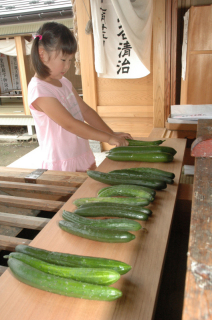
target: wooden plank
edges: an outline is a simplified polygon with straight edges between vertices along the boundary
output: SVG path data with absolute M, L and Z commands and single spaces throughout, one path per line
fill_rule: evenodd
M 78 189 L 75 187 L 71 187 L 55 186 L 40 184 L 26 183 L 14 182 L 10 182 L 0 181 L 0 189 L 3 189 L 9 191 L 23 191 L 29 193 L 33 192 L 34 193 L 44 193 L 50 195 L 57 195 L 64 196 L 71 195 Z
M 16 246 L 20 244 L 30 245 L 31 240 L 20 238 L 7 236 L 5 235 L 0 235 L 0 250 L 3 250 L 14 251 Z
M 49 170 L 45 172 L 36 180 L 36 184 L 54 185 L 58 186 L 77 187 L 81 186 L 83 182 L 87 179 L 87 174 L 83 172 L 69 172 L 55 171 Z M 30 173 L 34 171 L 34 169 L 11 168 L 9 167 L 0 167 L 0 180 L 4 181 L 25 182 L 25 177 Z
M 167 129 L 165 128 L 153 128 L 148 137 L 148 140 L 157 140 L 165 138 L 167 131 Z
M 165 126 L 168 130 L 178 130 L 178 131 L 180 130 L 195 131 L 197 130 L 197 124 L 193 124 L 177 123 L 171 123 L 167 122 L 166 121 Z
M 11 226 L 19 227 L 24 228 L 32 229 L 37 230 L 41 230 L 50 220 L 51 219 L 37 217 L 14 214 L 0 212 L 0 225 Z
M 212 253 L 211 255 L 212 241 L 211 235 L 212 225 L 211 219 L 212 213 L 212 200 L 211 196 L 212 184 L 212 158 L 195 158 L 195 167 L 193 192 L 190 231 L 186 279 L 183 313 L 182 320 L 192 320 L 196 319 L 200 320 L 205 319 L 212 319 L 212 308 L 211 279 L 212 271 L 211 267 L 212 263 Z M 197 137 L 207 134 L 212 134 L 212 120 L 198 120 Z
M 74 320 L 91 320 L 95 319 L 102 320 L 110 320 L 114 319 L 129 320 L 152 319 L 157 296 L 164 259 L 172 221 L 186 141 L 185 139 L 167 139 L 164 145 L 171 146 L 178 151 L 173 162 L 169 163 L 157 163 L 117 162 L 107 159 L 99 166 L 98 171 L 107 172 L 111 170 L 140 166 L 153 167 L 174 172 L 176 176 L 174 185 L 168 185 L 166 190 L 158 191 L 155 202 L 151 204 L 153 215 L 147 222 L 141 222 L 142 226 L 146 227 L 148 232 L 135 232 L 136 239 L 128 243 L 105 243 L 85 239 L 66 233 L 58 227 L 58 222 L 62 217 L 62 209 L 73 211 L 76 207 L 72 204 L 76 198 L 96 196 L 99 189 L 107 185 L 88 178 L 84 183 L 31 242 L 32 246 L 54 251 L 67 252 L 75 254 L 108 258 L 124 261 L 132 266 L 131 271 L 124 275 L 113 286 L 123 291 L 123 297 L 115 301 L 108 302 L 100 301 L 93 301 L 60 296 L 32 288 L 16 280 L 8 270 L 0 277 L 0 298 L 1 320 L 11 319 L 22 320 L 28 320 L 32 314 L 34 319 L 56 320 L 60 319 L 67 320 L 74 318 Z
M 152 92 L 153 74 L 151 73 L 147 76 L 139 79 L 113 79 L 99 78 L 97 79 L 98 97 L 98 106 L 111 106 L 115 105 L 120 106 L 138 106 L 142 109 L 143 106 L 148 105 L 153 105 L 153 90 Z M 152 72 L 152 58 L 151 60 L 151 70 Z
M 21 197 L 9 196 L 4 195 L 0 195 L 0 203 L 1 205 L 10 206 L 21 208 L 27 208 L 41 210 L 53 212 L 57 212 L 64 204 L 64 202 L 60 201 L 48 200 L 38 199 Z
M 153 106 L 150 105 L 146 106 L 118 106 L 112 105 L 114 106 L 97 106 L 97 110 L 99 115 L 102 117 L 118 117 L 116 118 L 125 117 L 129 118 L 140 117 L 145 117 L 143 118 L 149 117 L 153 118 Z

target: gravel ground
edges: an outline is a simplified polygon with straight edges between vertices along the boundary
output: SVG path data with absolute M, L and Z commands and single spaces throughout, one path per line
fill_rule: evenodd
M 0 144 L 0 166 L 7 166 L 20 158 L 31 151 L 38 147 L 38 142 L 34 141 L 18 141 L 17 142 L 16 137 L 21 135 L 25 133 L 27 133 L 27 127 L 14 126 L 10 127 L 2 126 L 0 128 L 0 137 L 1 135 Z M 8 139 L 8 137 L 9 136 L 12 138 Z M 14 139 L 11 137 L 14 136 Z

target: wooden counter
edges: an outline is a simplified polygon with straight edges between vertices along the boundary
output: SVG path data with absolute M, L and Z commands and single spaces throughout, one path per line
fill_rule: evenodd
M 211 221 L 212 213 L 212 158 L 195 158 L 195 166 L 193 192 L 190 229 L 189 248 L 187 266 L 186 282 L 184 299 L 183 320 L 212 320 L 212 219 Z M 212 120 L 198 120 L 197 137 L 207 134 L 212 135 Z
M 120 260 L 131 265 L 133 269 L 112 286 L 120 289 L 123 293 L 122 297 L 115 301 L 110 302 L 94 301 L 66 297 L 33 288 L 20 282 L 13 277 L 8 269 L 0 278 L 0 320 L 71 320 L 132 320 L 152 320 L 167 245 L 178 188 L 186 142 L 186 139 L 166 139 L 163 145 L 171 146 L 177 150 L 174 161 L 167 164 L 161 163 L 117 162 L 107 159 L 99 166 L 98 170 L 105 172 L 115 169 L 143 166 L 159 168 L 176 173 L 175 182 L 162 191 L 157 191 L 156 199 L 149 207 L 153 210 L 153 214 L 148 221 L 141 224 L 148 229 L 148 232 L 136 231 L 136 239 L 128 243 L 118 244 L 97 242 L 80 238 L 69 234 L 61 230 L 58 225 L 63 209 L 72 211 L 75 207 L 72 203 L 75 198 L 96 196 L 98 190 L 106 185 L 88 178 L 36 237 L 30 244 L 36 247 L 51 250 L 91 256 L 96 256 Z

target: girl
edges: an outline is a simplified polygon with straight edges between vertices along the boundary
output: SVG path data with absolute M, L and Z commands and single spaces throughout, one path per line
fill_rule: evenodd
M 38 31 L 38 33 L 33 42 L 31 53 L 31 59 L 35 74 L 28 86 L 28 100 L 31 112 L 34 119 L 37 135 L 43 159 L 42 164 L 42 168 L 53 170 L 66 171 L 85 171 L 88 169 L 95 169 L 95 158 L 89 146 L 88 139 L 104 142 L 117 146 L 127 146 L 128 142 L 125 138 L 133 139 L 128 133 L 116 133 L 112 131 L 93 109 L 88 106 L 79 96 L 69 80 L 64 77 L 69 68 L 77 48 L 76 40 L 70 30 L 65 26 L 61 24 L 53 22 L 47 22 Z

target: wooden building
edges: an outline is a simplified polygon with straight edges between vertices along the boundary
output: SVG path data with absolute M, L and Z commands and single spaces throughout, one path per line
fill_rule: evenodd
M 120 279 L 114 286 L 123 291 L 123 296 L 118 300 L 109 302 L 78 299 L 61 296 L 30 287 L 15 279 L 9 270 L 5 271 L 0 278 L 0 307 L 2 320 L 32 320 L 40 318 L 42 320 L 72 319 L 79 320 L 167 320 L 193 320 L 212 319 L 211 272 L 211 188 L 211 157 L 199 158 L 191 157 L 191 144 L 198 136 L 207 135 L 212 136 L 212 120 L 200 121 L 198 125 L 172 124 L 167 123 L 171 105 L 180 104 L 211 104 L 211 55 L 212 51 L 211 42 L 212 0 L 153 0 L 153 31 L 151 61 L 151 72 L 147 77 L 136 79 L 109 79 L 97 77 L 94 65 L 94 46 L 92 34 L 86 34 L 85 29 L 90 11 L 90 0 L 75 0 L 76 8 L 81 68 L 81 78 L 83 98 L 105 121 L 115 131 L 129 132 L 135 137 L 148 140 L 165 139 L 164 145 L 174 147 L 177 152 L 173 162 L 167 163 L 143 163 L 114 161 L 107 159 L 96 169 L 103 172 L 140 166 L 151 167 L 173 172 L 175 176 L 174 183 L 169 185 L 166 190 L 158 190 L 156 200 L 150 204 L 154 215 L 140 225 L 149 231 L 136 233 L 136 239 L 128 243 L 102 243 L 83 239 L 59 229 L 58 224 L 62 217 L 63 210 L 75 211 L 74 200 L 84 197 L 95 197 L 103 184 L 88 178 L 86 173 L 54 172 L 38 172 L 36 177 L 28 170 L 12 170 L 5 168 L 0 169 L 1 190 L 8 192 L 11 196 L 0 196 L 1 202 L 7 207 L 8 203 L 13 206 L 36 209 L 57 212 L 51 220 L 24 219 L 20 216 L 13 220 L 9 214 L 1 217 L 1 223 L 18 226 L 24 225 L 42 229 L 33 240 L 0 236 L 0 249 L 14 251 L 17 244 L 27 244 L 47 250 L 114 259 L 124 261 L 132 266 L 131 271 Z M 184 14 L 190 8 L 190 24 L 188 32 L 187 77 L 185 81 L 181 81 L 181 60 Z M 17 36 L 17 50 L 20 54 L 19 67 L 22 79 L 22 91 L 26 93 L 28 80 L 28 65 L 23 47 L 23 40 L 32 31 Z M 168 275 L 163 273 L 168 253 L 170 236 L 174 232 L 172 226 L 177 229 L 178 236 L 174 238 L 171 257 L 174 261 Z M 181 180 L 183 164 L 195 164 L 194 184 Z M 170 290 L 168 294 L 159 294 L 162 283 Z M 184 294 L 178 292 L 179 281 L 183 287 Z M 182 253 L 181 245 L 184 238 L 186 243 Z M 104 143 L 104 150 L 109 149 L 108 145 Z M 202 81 L 209 82 L 207 88 Z M 192 90 L 192 85 L 196 85 L 196 89 Z M 25 113 L 29 116 L 26 106 Z

